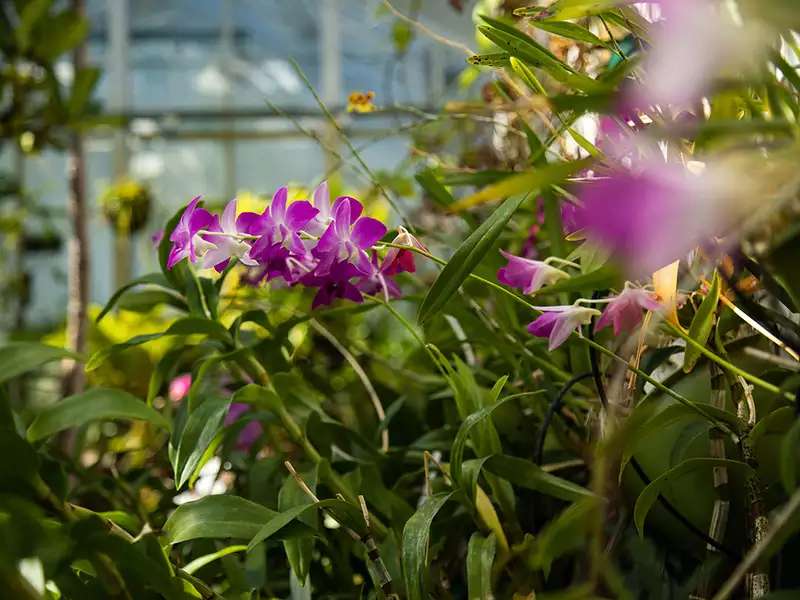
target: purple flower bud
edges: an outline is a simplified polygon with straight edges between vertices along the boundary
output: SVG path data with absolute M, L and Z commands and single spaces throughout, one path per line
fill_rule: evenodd
M 497 271 L 497 278 L 500 283 L 520 289 L 524 294 L 532 294 L 544 286 L 569 277 L 567 273 L 544 262 L 516 256 L 502 250 L 501 254 L 508 260 L 508 264 Z

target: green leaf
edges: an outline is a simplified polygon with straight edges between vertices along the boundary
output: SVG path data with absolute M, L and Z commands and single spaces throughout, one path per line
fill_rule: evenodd
M 715 272 L 712 283 L 706 296 L 694 316 L 689 329 L 688 335 L 699 344 L 704 346 L 707 342 L 712 329 L 717 306 L 719 302 L 720 290 L 720 282 L 718 273 Z M 683 371 L 687 373 L 691 371 L 701 356 L 700 350 L 693 346 L 687 344 L 684 355 Z
M 506 177 L 495 183 L 489 185 L 476 193 L 461 199 L 451 206 L 451 211 L 458 212 L 486 202 L 495 201 L 519 194 L 529 195 L 547 186 L 560 182 L 573 173 L 588 166 L 592 162 L 588 159 L 557 163 Z
M 780 466 L 781 480 L 787 493 L 793 493 L 797 485 L 797 470 L 796 466 L 798 461 L 798 445 L 800 442 L 800 419 L 796 419 L 782 441 L 780 451 Z
M 28 51 L 32 43 L 32 34 L 37 24 L 48 12 L 54 0 L 31 0 L 25 4 L 20 13 L 19 22 L 14 31 L 17 44 L 22 52 Z
M 74 48 L 84 40 L 89 30 L 89 22 L 87 18 L 72 10 L 68 10 L 42 20 L 37 28 L 36 37 L 36 42 L 30 49 L 45 62 L 51 63 L 61 55 Z
M 485 537 L 476 531 L 470 538 L 467 551 L 467 572 L 468 594 L 469 600 L 479 600 L 488 599 L 493 597 L 491 586 L 491 571 L 494 560 L 496 545 L 494 534 Z
M 509 198 L 460 245 L 439 275 L 421 303 L 418 314 L 418 319 L 421 323 L 426 321 L 435 314 L 442 310 L 464 281 L 483 258 L 498 238 L 509 220 L 528 195 Z
M 529 21 L 532 26 L 547 32 L 569 39 L 607 48 L 613 48 L 610 44 L 602 40 L 585 28 L 573 23 L 566 21 L 559 21 L 534 19 Z
M 438 512 L 450 498 L 454 492 L 442 492 L 427 498 L 417 511 L 409 518 L 404 527 L 402 538 L 402 560 L 406 590 L 408 600 L 422 600 L 428 597 L 426 593 L 426 576 L 428 569 L 429 542 L 431 525 Z
M 229 495 L 214 495 L 181 505 L 167 520 L 163 528 L 170 544 L 174 544 L 195 539 L 207 538 L 216 539 L 231 538 L 249 540 L 258 533 L 262 526 L 276 517 L 279 513 L 241 497 Z
M 472 413 L 463 421 L 457 433 L 450 452 L 450 465 L 451 475 L 453 479 L 458 485 L 462 485 L 462 467 L 464 450 L 471 431 L 476 425 L 491 415 L 494 410 L 509 401 L 517 397 L 512 395 L 502 399 L 494 404 Z
M 67 105 L 68 112 L 71 118 L 78 118 L 87 111 L 87 107 L 93 91 L 100 76 L 100 69 L 93 67 L 85 67 L 80 69 L 76 72 L 69 99 Z
M 173 469 L 175 477 L 176 489 L 180 490 L 186 482 L 190 480 L 193 474 L 203 467 L 203 458 L 208 459 L 206 452 L 220 431 L 230 403 L 230 399 L 222 398 L 209 398 L 199 405 L 196 409 L 189 413 L 187 421 L 180 434 L 180 438 L 175 445 L 176 449 L 173 465 Z
M 78 355 L 65 349 L 33 342 L 10 342 L 0 347 L 0 384 L 25 373 L 36 369 L 49 362 L 66 358 L 80 359 Z
M 183 571 L 189 574 L 193 574 L 203 567 L 225 556 L 238 552 L 242 552 L 247 550 L 247 546 L 243 545 L 230 545 L 232 546 L 227 546 L 215 552 L 201 556 L 193 560 L 184 567 Z
M 556 498 L 568 501 L 572 501 L 595 496 L 591 491 L 579 485 L 546 472 L 532 462 L 521 458 L 504 455 L 496 455 L 489 458 L 483 466 L 486 470 L 506 480 L 515 485 L 540 492 Z
M 116 304 L 121 297 L 132 288 L 141 285 L 154 285 L 163 288 L 169 288 L 169 283 L 165 276 L 161 273 L 150 273 L 132 280 L 118 289 L 111 297 L 98 315 L 95 322 L 99 323 L 103 318 Z
M 455 201 L 453 197 L 447 189 L 438 180 L 432 169 L 425 169 L 415 175 L 415 179 L 430 197 L 439 205 L 444 208 L 449 208 Z
M 30 441 L 36 441 L 68 428 L 83 425 L 91 421 L 118 419 L 144 420 L 164 429 L 170 430 L 170 423 L 159 413 L 134 396 L 121 390 L 97 388 L 79 394 L 73 395 L 47 407 L 38 414 L 28 429 L 27 436 Z
M 219 322 L 193 317 L 185 317 L 174 322 L 166 331 L 135 336 L 124 342 L 112 345 L 96 352 L 87 363 L 85 368 L 88 373 L 97 368 L 111 355 L 137 345 L 143 344 L 167 336 L 203 334 L 227 344 L 231 344 L 232 340 L 227 330 Z
M 351 529 L 360 535 L 364 533 L 366 528 L 360 510 L 350 503 L 339 499 L 327 499 L 317 502 L 312 502 L 301 505 L 295 506 L 283 512 L 277 513 L 256 532 L 248 544 L 248 551 L 250 551 L 260 543 L 280 532 L 287 526 L 296 521 L 301 527 L 300 531 L 312 533 L 314 530 L 309 527 L 301 520 L 301 516 L 307 511 L 314 509 L 325 509 L 341 524 Z
M 637 499 L 634 508 L 634 523 L 640 536 L 644 536 L 644 523 L 647 515 L 660 494 L 666 489 L 671 482 L 685 474 L 694 470 L 704 468 L 722 467 L 742 470 L 749 474 L 753 474 L 753 469 L 745 463 L 733 460 L 713 458 L 692 458 L 684 461 L 662 474 L 645 487 Z
M 599 499 L 594 497 L 584 499 L 571 505 L 567 508 L 554 519 L 547 523 L 539 533 L 535 543 L 532 559 L 533 566 L 543 570 L 546 577 L 549 573 L 550 567 L 553 561 L 560 557 L 585 547 L 587 530 L 590 525 L 592 513 L 597 510 Z
M 467 62 L 473 65 L 480 66 L 495 67 L 495 68 L 507 66 L 509 62 L 510 55 L 505 52 L 499 52 L 497 53 L 493 53 L 474 55 L 468 57 Z
M 532 66 L 541 68 L 558 81 L 576 89 L 586 92 L 604 90 L 604 85 L 581 73 L 577 72 L 527 35 L 512 26 L 485 16 L 480 16 L 489 26 L 478 26 L 478 30 L 489 39 L 512 56 L 520 59 Z
M 541 296 L 564 293 L 580 292 L 589 290 L 602 289 L 607 289 L 616 286 L 620 281 L 620 276 L 617 270 L 609 266 L 604 266 L 589 273 L 575 276 L 559 281 L 552 285 L 543 287 L 535 293 L 536 297 Z

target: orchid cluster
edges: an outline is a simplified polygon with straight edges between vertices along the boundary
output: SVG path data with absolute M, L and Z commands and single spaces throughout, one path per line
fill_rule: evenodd
M 662 306 L 651 292 L 634 286 L 628 282 L 619 294 L 604 300 L 595 301 L 580 299 L 571 305 L 549 306 L 535 306 L 542 314 L 528 325 L 528 332 L 538 337 L 548 338 L 548 349 L 554 350 L 564 343 L 570 335 L 583 325 L 590 324 L 595 317 L 599 317 L 595 325 L 595 332 L 612 325 L 615 337 L 624 331 L 633 331 L 642 320 L 642 311 L 660 311 Z M 568 273 L 550 264 L 553 258 L 542 261 L 525 258 L 501 251 L 502 255 L 508 260 L 508 264 L 497 272 L 499 282 L 519 289 L 530 296 L 543 287 L 569 277 Z M 592 302 L 607 304 L 603 311 L 583 305 Z
M 166 265 L 171 269 L 184 258 L 203 267 L 223 271 L 233 258 L 250 269 L 244 279 L 253 284 L 279 279 L 291 286 L 298 284 L 318 289 L 311 308 L 332 303 L 336 298 L 345 298 L 358 303 L 363 302 L 363 295 L 381 295 L 386 299 L 399 296 L 401 291 L 392 277 L 401 272 L 413 272 L 415 268 L 412 251 L 391 247 L 381 260 L 374 246 L 387 233 L 387 227 L 379 220 L 362 215 L 363 205 L 351 196 L 339 196 L 331 205 L 327 183 L 322 182 L 313 193 L 313 204 L 305 199 L 288 203 L 288 189 L 282 186 L 275 193 L 271 202 L 262 213 L 246 212 L 237 215 L 236 199 L 230 201 L 220 217 L 199 206 L 200 197 L 195 197 L 187 206 L 169 238 L 172 244 Z M 408 232 L 401 228 L 394 244 L 424 248 Z

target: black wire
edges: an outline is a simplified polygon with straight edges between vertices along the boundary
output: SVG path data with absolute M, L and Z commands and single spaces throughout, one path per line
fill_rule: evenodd
M 724 546 L 696 526 L 690 521 L 665 497 L 659 493 L 657 497 L 659 501 L 666 510 L 670 514 L 680 522 L 690 531 L 706 543 L 727 556 L 734 559 L 741 559 L 740 555 Z M 589 355 L 594 381 L 603 407 L 608 407 L 608 401 L 602 380 L 597 353 L 594 347 L 589 346 Z M 652 482 L 636 458 L 632 456 L 629 462 L 644 484 L 648 485 Z M 593 332 L 594 322 L 594 317 L 589 325 L 589 339 L 594 340 Z
M 723 545 L 696 526 L 690 521 L 668 500 L 663 495 L 659 494 L 657 499 L 667 511 L 669 513 L 693 533 L 700 538 L 707 544 L 713 547 L 720 552 L 733 559 L 737 560 L 741 560 L 741 555 Z M 631 457 L 630 463 L 634 470 L 646 486 L 652 481 L 647 475 L 638 461 L 635 457 Z
M 586 372 L 575 376 L 568 380 L 561 389 L 556 397 L 549 405 L 541 426 L 537 442 L 535 454 L 535 460 L 537 465 L 542 465 L 543 452 L 546 435 L 555 413 L 559 411 L 563 405 L 563 399 L 573 386 L 582 380 L 593 376 L 592 372 Z

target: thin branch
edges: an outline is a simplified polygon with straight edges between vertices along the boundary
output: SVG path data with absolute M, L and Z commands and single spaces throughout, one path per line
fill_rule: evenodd
M 405 22 L 425 35 L 438 42 L 458 50 L 469 56 L 477 54 L 464 44 L 449 39 L 435 32 L 420 22 L 402 13 L 393 6 L 389 0 L 383 0 L 383 3 L 389 11 L 390 10 L 395 17 Z
M 378 418 L 381 423 L 385 422 L 386 414 L 377 393 L 368 376 L 356 359 L 348 350 L 345 346 L 341 344 L 331 332 L 315 319 L 308 321 L 312 327 L 316 331 L 332 344 L 337 351 L 344 357 L 358 377 L 366 390 Z M 389 436 L 388 427 L 384 426 L 381 432 L 382 451 L 387 452 L 389 448 Z

